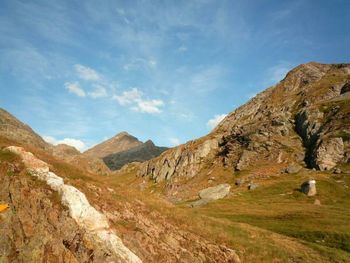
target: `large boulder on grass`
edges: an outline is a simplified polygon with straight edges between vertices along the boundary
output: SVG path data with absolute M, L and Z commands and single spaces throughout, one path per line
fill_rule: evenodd
M 316 181 L 314 180 L 309 180 L 305 182 L 301 185 L 301 192 L 307 195 L 308 196 L 315 196 L 317 192 L 316 189 Z
M 215 186 L 204 189 L 199 192 L 199 195 L 201 199 L 211 200 L 215 200 L 223 198 L 227 195 L 229 194 L 231 186 L 228 184 L 221 184 L 216 186 Z

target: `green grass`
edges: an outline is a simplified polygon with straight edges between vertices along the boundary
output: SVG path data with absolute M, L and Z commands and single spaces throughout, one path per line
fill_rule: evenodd
M 330 258 L 330 262 L 350 262 L 350 192 L 343 184 L 350 185 L 350 178 L 343 177 L 344 183 L 339 183 L 326 174 L 304 174 L 300 176 L 291 175 L 281 178 L 271 185 L 262 186 L 253 191 L 243 191 L 241 194 L 229 199 L 224 199 L 208 204 L 208 205 L 198 209 L 198 212 L 209 217 L 230 222 L 227 231 L 233 226 L 238 223 L 243 223 L 296 239 L 303 244 Z M 301 193 L 298 189 L 301 183 L 312 177 L 317 179 L 317 189 L 318 193 L 316 197 L 308 197 Z M 321 200 L 321 206 L 314 205 L 315 198 Z

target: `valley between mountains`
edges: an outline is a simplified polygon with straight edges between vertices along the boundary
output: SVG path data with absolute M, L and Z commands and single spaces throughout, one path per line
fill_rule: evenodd
M 283 80 L 262 92 L 232 112 L 209 134 L 173 148 L 157 146 L 151 141 L 142 142 L 126 132 L 122 132 L 82 153 L 68 145 L 52 145 L 43 140 L 38 134 L 4 109 L 0 109 L 0 201 L 9 207 L 0 213 L 0 262 L 243 262 L 350 262 L 350 64 L 324 64 L 312 62 L 297 67 L 290 71 Z

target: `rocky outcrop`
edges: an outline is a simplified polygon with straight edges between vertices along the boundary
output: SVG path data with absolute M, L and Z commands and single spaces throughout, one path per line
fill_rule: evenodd
M 234 171 L 247 170 L 258 164 L 277 164 L 286 165 L 293 163 L 311 168 L 323 169 L 321 162 L 328 162 L 330 157 L 323 153 L 328 150 L 334 156 L 333 163 L 346 162 L 350 159 L 349 146 L 344 142 L 343 158 L 340 145 L 334 147 L 334 140 L 327 142 L 330 138 L 340 138 L 341 130 L 350 130 L 350 98 L 341 94 L 346 88 L 350 78 L 350 64 L 329 65 L 316 63 L 308 63 L 299 66 L 289 72 L 285 78 L 278 84 L 262 92 L 245 104 L 229 114 L 209 135 L 167 151 L 160 156 L 143 164 L 139 174 L 143 176 L 147 176 L 156 181 L 168 180 L 176 176 L 193 177 L 205 168 L 217 165 L 222 165 Z M 200 154 L 202 145 L 211 145 L 207 154 Z
M 6 149 L 19 155 L 23 160 L 24 165 L 27 167 L 29 174 L 46 183 L 53 190 L 59 194 L 62 204 L 68 208 L 69 214 L 81 228 L 85 230 L 88 234 L 94 238 L 98 244 L 98 246 L 102 246 L 109 251 L 110 257 L 109 261 L 124 262 L 141 262 L 141 260 L 123 244 L 121 240 L 110 227 L 106 216 L 91 206 L 84 194 L 74 187 L 65 184 L 62 178 L 49 171 L 49 167 L 48 164 L 38 159 L 32 154 L 30 152 L 26 152 L 23 148 L 11 146 Z
M 341 94 L 343 94 L 349 92 L 350 92 L 350 82 L 346 83 L 341 89 Z
M 142 165 L 139 174 L 141 176 L 149 176 L 153 181 L 159 182 L 164 180 L 168 180 L 174 176 L 178 176 L 191 177 L 195 176 L 205 164 L 205 160 L 209 159 L 214 157 L 215 152 L 218 148 L 218 141 L 216 138 L 207 140 L 190 142 L 184 145 L 179 146 L 173 150 L 173 149 L 166 151 L 159 157 L 143 164 Z
M 320 170 L 330 170 L 337 165 L 337 163 L 341 161 L 344 157 L 344 146 L 342 138 L 330 138 L 326 140 L 322 140 L 319 146 L 316 151 L 316 157 L 315 161 L 317 166 Z

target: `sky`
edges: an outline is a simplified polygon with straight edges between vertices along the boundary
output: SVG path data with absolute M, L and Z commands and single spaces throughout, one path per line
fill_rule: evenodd
M 93 1 L 31 1 L 1 0 L 0 5 L 0 106 L 30 126 L 48 141 L 55 144 L 63 142 L 75 146 L 82 151 L 122 131 L 126 131 L 144 141 L 151 139 L 159 146 L 174 146 L 207 134 L 230 112 L 247 101 L 259 92 L 283 79 L 287 71 L 300 64 L 312 61 L 327 63 L 350 62 L 350 0 L 229 0 L 125 1 L 109 0 Z

